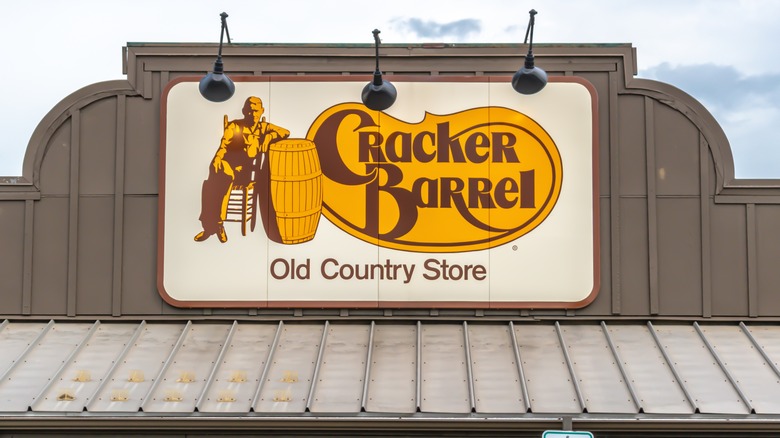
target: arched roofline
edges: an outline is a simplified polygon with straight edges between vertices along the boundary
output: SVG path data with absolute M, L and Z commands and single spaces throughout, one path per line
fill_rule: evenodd
M 40 190 L 40 168 L 49 145 L 49 141 L 51 137 L 61 125 L 77 111 L 90 104 L 103 99 L 123 95 L 138 95 L 128 80 L 113 80 L 90 84 L 70 94 L 53 107 L 43 118 L 36 127 L 28 143 L 23 162 L 22 173 L 22 178 L 15 181 L 16 185 L 34 186 L 36 190 Z
M 744 179 L 735 177 L 735 168 L 733 154 L 729 140 L 721 126 L 712 114 L 704 105 L 691 95 L 673 85 L 655 80 L 633 77 L 630 71 L 625 71 L 625 89 L 618 94 L 630 94 L 646 96 L 672 108 L 684 115 L 698 128 L 713 157 L 716 174 L 716 195 L 732 189 L 769 188 L 780 189 L 780 179 Z

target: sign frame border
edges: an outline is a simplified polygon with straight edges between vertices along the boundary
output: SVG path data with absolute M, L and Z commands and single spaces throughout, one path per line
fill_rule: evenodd
M 600 290 L 600 231 L 599 178 L 599 112 L 598 96 L 595 86 L 586 79 L 578 76 L 549 76 L 548 83 L 576 83 L 582 85 L 591 95 L 592 143 L 592 194 L 593 254 L 593 287 L 586 297 L 579 301 L 517 301 L 513 302 L 469 301 L 324 301 L 296 301 L 240 300 L 230 301 L 208 300 L 178 300 L 166 292 L 164 285 L 164 251 L 166 142 L 167 112 L 168 95 L 171 89 L 179 83 L 200 81 L 201 76 L 186 75 L 174 79 L 166 84 L 161 93 L 160 106 L 160 140 L 158 179 L 157 270 L 156 281 L 157 291 L 165 303 L 178 308 L 257 308 L 395 308 L 422 309 L 427 308 L 456 309 L 576 309 L 585 307 L 595 300 Z M 233 82 L 367 82 L 373 78 L 369 75 L 325 75 L 314 74 L 301 76 L 281 75 L 233 76 Z M 461 82 L 510 83 L 513 77 L 507 75 L 487 76 L 433 76 L 411 75 L 384 75 L 385 79 L 394 82 Z

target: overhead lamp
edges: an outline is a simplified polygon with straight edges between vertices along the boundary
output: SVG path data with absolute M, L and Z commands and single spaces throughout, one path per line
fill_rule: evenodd
M 221 28 L 219 48 L 216 60 L 214 63 L 213 71 L 207 74 L 199 83 L 199 90 L 202 96 L 206 99 L 213 102 L 223 102 L 229 99 L 235 93 L 235 85 L 231 79 L 225 74 L 222 59 L 223 36 L 227 33 L 228 43 L 231 43 L 226 21 L 228 14 L 224 12 L 220 14 L 221 20 Z
M 527 53 L 523 67 L 518 70 L 514 75 L 512 79 L 512 87 L 519 93 L 527 95 L 535 94 L 543 89 L 547 83 L 547 73 L 542 69 L 534 66 L 533 43 L 533 34 L 536 11 L 533 9 L 529 11 L 530 18 L 526 33 L 524 44 L 529 43 L 528 53 Z M 529 33 L 530 35 L 530 43 L 529 40 Z
M 379 48 L 380 42 L 379 35 L 380 31 L 376 29 L 372 32 L 374 37 L 376 53 L 375 57 L 376 61 L 376 66 L 372 81 L 367 84 L 363 89 L 361 94 L 361 98 L 364 105 L 370 109 L 379 111 L 384 110 L 393 105 L 397 97 L 397 92 L 395 87 L 388 81 L 384 81 L 379 66 Z

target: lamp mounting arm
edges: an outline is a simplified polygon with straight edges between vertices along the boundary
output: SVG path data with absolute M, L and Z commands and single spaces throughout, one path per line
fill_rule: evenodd
M 525 36 L 524 43 L 524 44 L 528 43 L 529 39 L 529 34 L 530 32 L 531 41 L 531 45 L 533 42 L 533 35 L 532 30 L 534 26 L 535 20 L 535 16 L 538 12 L 534 9 L 531 9 L 529 12 L 530 17 Z
M 231 40 L 227 24 L 227 20 L 228 14 L 224 12 L 220 13 L 221 21 L 221 27 L 220 40 L 218 52 L 218 58 L 221 58 L 222 53 L 223 41 L 223 37 L 227 34 L 228 44 L 231 44 Z
M 534 8 L 529 11 L 530 16 L 525 37 L 524 42 L 529 44 L 528 53 L 526 57 L 525 64 L 526 68 L 534 68 L 533 43 L 533 34 L 535 22 L 535 16 L 537 12 Z
M 374 29 L 372 32 L 374 37 L 375 45 L 375 69 L 373 81 L 374 85 L 382 85 L 382 81 L 381 72 L 379 66 L 379 47 L 381 43 L 379 36 L 380 30 Z

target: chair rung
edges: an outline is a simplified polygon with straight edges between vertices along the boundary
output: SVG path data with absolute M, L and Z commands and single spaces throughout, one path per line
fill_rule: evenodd
M 255 215 L 255 209 L 252 202 L 254 197 L 253 187 L 249 187 L 245 192 L 245 188 L 238 188 L 234 187 L 231 191 L 228 196 L 225 222 L 230 222 L 247 223 L 252 220 Z M 242 234 L 244 228 L 242 225 Z M 231 216 L 236 217 L 234 220 Z

